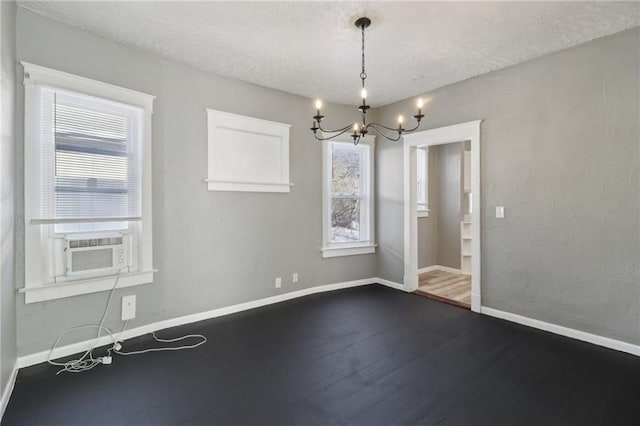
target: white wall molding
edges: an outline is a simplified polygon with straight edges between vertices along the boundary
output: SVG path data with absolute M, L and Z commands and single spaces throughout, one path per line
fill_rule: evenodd
M 206 180 L 209 191 L 275 192 L 280 193 L 289 193 L 292 185 L 289 181 L 289 146 L 291 125 L 267 120 L 210 109 L 206 109 L 208 128 L 208 174 Z
M 218 308 L 208 311 L 164 320 L 125 331 L 121 340 L 125 340 L 156 331 L 240 312 L 314 294 L 372 284 L 379 284 L 402 291 L 404 288 L 401 284 L 380 278 L 374 277 L 359 280 L 316 286 L 257 300 L 242 303 L 230 306 Z M 97 340 L 92 339 L 78 342 L 64 346 L 58 347 L 52 359 L 55 359 L 86 351 Z M 47 361 L 50 350 L 47 350 L 19 357 L 17 363 L 18 368 L 23 368 Z M 111 337 L 107 335 L 100 338 L 95 347 L 112 344 Z
M 17 376 L 18 370 L 18 363 L 16 362 L 13 369 L 8 381 L 5 386 L 5 387 L 2 391 L 0 402 L 0 421 L 4 414 L 10 398 L 14 387 Z
M 418 269 L 418 274 L 429 272 L 436 270 L 441 270 L 447 272 L 458 274 L 462 273 L 460 269 L 457 269 L 440 265 L 433 265 L 431 266 L 430 266 Z
M 91 79 L 37 65 L 28 62 L 20 61 L 24 68 L 24 85 L 36 85 L 54 87 L 81 93 L 141 107 L 153 113 L 153 103 L 156 96 Z
M 629 343 L 562 326 L 499 310 L 482 306 L 480 312 L 483 314 L 502 319 L 549 332 L 571 338 L 627 353 L 638 356 L 640 356 L 640 345 L 636 345 Z

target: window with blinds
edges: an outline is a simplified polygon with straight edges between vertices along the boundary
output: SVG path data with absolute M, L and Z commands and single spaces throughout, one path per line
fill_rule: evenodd
M 35 203 L 39 211 L 34 215 L 43 223 L 53 223 L 56 233 L 108 231 L 127 229 L 129 222 L 141 220 L 141 168 L 142 152 L 141 133 L 143 112 L 140 108 L 80 94 L 47 88 L 40 88 L 39 123 L 40 159 L 39 202 Z
M 153 282 L 152 183 L 151 169 L 152 121 L 154 95 L 21 61 L 24 71 L 24 190 L 25 194 L 24 285 L 25 303 L 32 303 L 113 289 L 113 274 L 120 274 L 119 288 Z M 115 241 L 111 259 L 99 257 L 107 251 L 94 242 Z M 86 255 L 80 269 L 76 261 L 78 250 Z

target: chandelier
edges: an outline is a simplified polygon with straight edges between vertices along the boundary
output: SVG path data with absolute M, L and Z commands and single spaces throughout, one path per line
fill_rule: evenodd
M 398 141 L 404 133 L 409 133 L 418 129 L 421 121 L 424 116 L 422 112 L 423 103 L 422 99 L 418 99 L 417 104 L 417 114 L 412 116 L 416 121 L 415 127 L 411 129 L 406 129 L 403 127 L 404 119 L 401 114 L 398 118 L 398 124 L 397 128 L 393 128 L 377 123 L 367 123 L 366 118 L 366 114 L 370 107 L 367 103 L 367 91 L 365 85 L 367 75 L 365 69 L 365 29 L 371 25 L 371 20 L 366 17 L 361 17 L 355 21 L 355 26 L 361 30 L 362 43 L 361 47 L 362 55 L 362 66 L 360 76 L 362 83 L 361 95 L 362 103 L 358 108 L 362 116 L 360 121 L 335 130 L 329 130 L 322 127 L 321 123 L 325 116 L 321 114 L 322 101 L 318 99 L 315 104 L 316 108 L 316 115 L 313 116 L 313 124 L 310 129 L 313 133 L 315 138 L 320 141 L 332 139 L 351 131 L 351 136 L 355 145 L 359 143 L 360 139 L 372 130 L 377 134 L 391 141 Z M 318 134 L 318 129 L 322 132 L 320 136 Z

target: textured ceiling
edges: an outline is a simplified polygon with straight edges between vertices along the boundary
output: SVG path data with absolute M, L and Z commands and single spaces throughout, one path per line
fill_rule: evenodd
M 360 34 L 352 23 L 361 14 L 371 17 L 374 23 L 367 31 L 367 63 L 369 100 L 372 105 L 380 106 L 436 88 L 640 25 L 640 4 L 603 2 L 258 2 L 92 2 L 47 2 L 19 1 L 21 7 L 134 47 L 195 66 L 200 69 L 309 97 L 319 97 L 329 101 L 350 104 L 358 102 L 360 62 Z

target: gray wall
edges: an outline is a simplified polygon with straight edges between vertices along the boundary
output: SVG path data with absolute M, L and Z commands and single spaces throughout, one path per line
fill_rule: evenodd
M 460 223 L 462 219 L 462 154 L 464 147 L 464 141 L 436 146 L 430 146 L 429 151 L 429 167 L 428 171 L 429 199 L 429 205 L 430 212 L 428 217 L 418 218 L 418 267 L 421 268 L 437 265 L 460 269 L 461 244 Z
M 378 140 L 376 165 L 378 254 L 330 259 L 321 259 L 321 149 L 308 132 L 311 103 L 308 99 L 205 73 L 135 50 L 19 9 L 16 58 L 156 95 L 153 129 L 154 263 L 160 270 L 153 284 L 119 291 L 117 295 L 138 294 L 138 315 L 131 327 L 316 285 L 375 276 L 403 281 L 402 150 L 398 144 Z M 636 29 L 428 93 L 427 126 L 431 128 L 483 118 L 482 151 L 483 305 L 630 342 L 640 343 L 638 300 L 640 296 L 640 210 L 638 102 L 638 47 L 640 32 Z M 206 173 L 206 125 L 205 106 L 291 124 L 291 177 L 295 185 L 290 194 L 208 193 L 202 180 Z M 48 349 L 62 329 L 98 321 L 108 296 L 104 292 L 25 306 L 23 296 L 17 297 L 18 354 L 26 354 Z M 24 285 L 22 132 L 23 90 L 19 66 L 16 97 L 17 286 Z M 380 121 L 393 122 L 398 111 L 411 111 L 413 107 L 408 101 L 379 109 Z M 326 111 L 339 122 L 355 120 L 352 107 L 330 105 Z M 118 302 L 113 306 L 107 326 L 120 327 Z M 495 205 L 507 206 L 507 219 L 497 220 L 491 216 Z M 300 273 L 301 284 L 289 283 L 291 271 Z M 283 276 L 283 289 L 273 289 L 273 278 Z M 77 335 L 68 341 L 85 339 L 86 335 Z
M 437 244 L 437 265 L 460 269 L 461 255 L 461 236 L 460 223 L 462 219 L 462 160 L 463 142 L 438 146 L 438 198 L 435 206 L 438 211 L 437 230 L 438 237 Z
M 314 107 L 309 99 L 202 72 L 131 49 L 88 33 L 19 9 L 17 33 L 17 53 L 18 59 L 156 95 L 153 122 L 153 200 L 154 264 L 159 270 L 153 284 L 118 291 L 107 325 L 119 329 L 119 295 L 137 293 L 137 318 L 129 324 L 131 328 L 163 319 L 200 312 L 317 285 L 375 276 L 375 254 L 328 259 L 321 258 L 321 146 L 309 132 Z M 292 124 L 290 154 L 291 180 L 295 184 L 290 194 L 208 192 L 203 181 L 207 171 L 207 135 L 205 111 L 206 107 Z M 105 305 L 108 293 L 103 292 L 42 303 L 25 305 L 22 294 L 17 298 L 18 352 L 22 355 L 48 349 L 63 330 L 76 325 L 98 322 Z M 357 109 L 329 104 L 325 111 L 338 122 L 355 120 Z M 19 219 L 23 223 L 22 129 L 18 133 L 19 156 L 18 169 Z M 24 90 L 20 82 L 17 86 L 17 123 L 23 122 Z M 24 256 L 18 258 L 18 285 L 24 283 Z M 283 289 L 274 289 L 274 277 L 283 277 Z M 300 283 L 291 284 L 291 272 L 299 272 Z M 89 337 L 79 334 L 69 337 L 69 341 Z M 18 234 L 18 244 L 23 245 L 23 231 Z
M 640 343 L 640 235 L 639 117 L 640 71 L 639 61 L 640 29 L 637 28 L 427 93 L 426 129 L 482 119 L 481 163 L 482 305 L 636 344 Z M 377 214 L 379 226 L 378 276 L 400 282 L 403 276 L 402 148 L 399 143 L 379 143 L 377 151 L 379 165 Z M 413 100 L 407 100 L 378 110 L 380 120 L 391 123 L 399 112 L 413 110 Z M 495 219 L 494 210 L 497 205 L 506 205 L 506 219 Z
M 15 26 L 16 7 L 14 1 L 1 1 L 0 6 L 1 75 L 0 88 L 1 95 L 0 102 L 0 121 L 1 125 L 0 146 L 0 276 L 0 394 L 4 391 L 14 367 L 16 359 L 16 321 L 15 284 L 15 193 L 14 189 L 15 185 L 15 134 L 14 129 L 15 107 Z
M 423 268 L 438 264 L 438 219 L 439 209 L 436 208 L 438 201 L 438 190 L 439 186 L 438 181 L 439 172 L 438 165 L 438 158 L 439 146 L 429 147 L 428 162 L 428 207 L 430 210 L 428 217 L 421 217 L 417 219 L 418 245 L 418 268 Z

